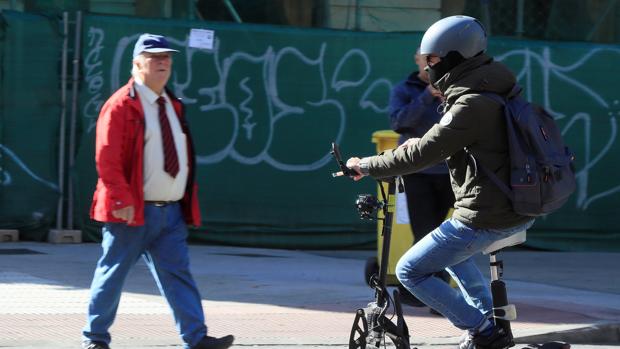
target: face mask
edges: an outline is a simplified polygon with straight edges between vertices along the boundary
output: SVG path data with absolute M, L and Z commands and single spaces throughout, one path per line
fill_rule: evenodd
M 441 61 L 433 65 L 432 67 L 428 66 L 424 69 L 428 72 L 431 85 L 436 88 L 436 84 L 441 78 L 455 67 L 465 61 L 461 54 L 456 51 L 450 51 L 446 56 L 441 59 Z
M 430 66 L 425 67 L 425 69 L 428 73 L 429 79 L 430 84 L 434 87 L 437 88 L 436 84 L 449 70 L 443 60 L 430 67 Z

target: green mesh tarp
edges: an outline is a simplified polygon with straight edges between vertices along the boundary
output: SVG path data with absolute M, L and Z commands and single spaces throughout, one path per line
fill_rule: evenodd
M 58 143 L 58 129 L 60 113 L 60 81 L 59 72 L 62 42 L 58 19 L 9 11 L 3 11 L 0 15 L 0 60 L 2 64 L 0 80 L 0 227 L 8 229 L 19 229 L 21 239 L 43 239 L 55 218 L 58 195 L 57 175 Z
M 240 245 L 291 248 L 338 248 L 372 246 L 376 240 L 375 223 L 359 220 L 352 204 L 358 193 L 374 193 L 376 186 L 369 178 L 358 183 L 330 177 L 336 169 L 329 153 L 331 141 L 340 143 L 344 156 L 373 154 L 376 147 L 369 141 L 374 131 L 387 128 L 387 101 L 390 88 L 413 68 L 412 54 L 422 35 L 395 33 L 383 34 L 252 25 L 141 19 L 120 17 L 88 16 L 84 17 L 79 100 L 78 150 L 75 168 L 70 170 L 70 178 L 74 180 L 76 223 L 89 240 L 99 239 L 99 225 L 87 218 L 96 179 L 94 164 L 94 127 L 101 104 L 129 78 L 132 46 L 140 32 L 167 34 L 179 52 L 175 57 L 175 70 L 169 86 L 184 99 L 198 154 L 198 179 L 203 226 L 191 232 L 194 240 Z M 620 51 L 616 46 L 491 38 L 489 52 L 514 70 L 529 99 L 543 105 L 555 116 L 576 156 L 578 189 L 566 206 L 549 217 L 539 219 L 529 234 L 529 246 L 557 250 L 620 250 L 619 232 L 614 219 L 620 212 L 620 145 L 617 140 L 620 100 L 614 87 L 620 73 L 617 63 Z M 57 165 L 61 38 L 57 19 L 4 11 L 0 39 L 1 75 L 1 153 L 0 222 L 4 228 L 20 228 L 28 239 L 41 239 L 54 220 L 57 198 Z M 214 29 L 217 43 L 213 50 L 199 50 L 186 47 L 190 28 Z
M 93 154 L 93 128 L 99 105 L 129 77 L 131 50 L 139 32 L 153 32 L 167 35 L 180 53 L 175 56 L 175 71 L 170 85 L 186 103 L 199 157 L 198 179 L 204 226 L 191 234 L 195 238 L 223 243 L 258 246 L 313 248 L 333 248 L 365 245 L 373 242 L 376 234 L 373 223 L 361 223 L 351 205 L 357 193 L 375 191 L 371 179 L 358 183 L 329 177 L 335 167 L 329 155 L 329 143 L 334 140 L 340 143 L 345 155 L 365 155 L 375 152 L 369 138 L 373 131 L 387 128 L 387 99 L 391 86 L 405 76 L 412 67 L 412 53 L 420 39 L 420 34 L 385 34 L 286 28 L 269 26 L 182 22 L 89 16 L 84 21 L 84 86 L 80 97 L 84 130 L 78 168 L 81 217 L 90 237 L 97 239 L 98 227 L 89 222 L 86 213 L 94 185 Z M 560 212 L 539 220 L 529 235 L 530 246 L 553 249 L 618 249 L 620 244 L 610 244 L 618 230 L 612 221 L 620 200 L 618 189 L 620 147 L 616 140 L 616 120 L 620 107 L 612 85 L 619 75 L 615 63 L 620 52 L 613 46 L 527 41 L 493 38 L 488 51 L 512 67 L 527 92 L 527 97 L 543 105 L 555 115 L 577 157 L 579 188 L 573 198 Z M 187 48 L 188 34 L 191 28 L 213 29 L 216 33 L 216 48 L 210 51 Z
M 185 102 L 198 156 L 198 181 L 204 226 L 191 234 L 196 239 L 242 245 L 299 248 L 324 248 L 368 246 L 376 240 L 373 223 L 361 221 L 353 208 L 357 192 L 372 192 L 375 187 L 371 181 L 356 183 L 343 179 L 333 179 L 330 173 L 337 170 L 330 154 L 330 142 L 339 141 L 345 154 L 374 152 L 374 145 L 369 142 L 372 131 L 387 126 L 386 111 L 390 82 L 371 62 L 392 60 L 390 53 L 372 49 L 372 45 L 385 39 L 405 45 L 411 38 L 404 36 L 374 35 L 352 35 L 346 32 L 297 30 L 265 26 L 208 25 L 217 32 L 216 50 L 191 50 L 186 45 L 190 27 L 204 28 L 206 24 L 165 20 L 139 20 L 117 17 L 86 16 L 84 20 L 83 70 L 84 80 L 80 97 L 83 130 L 76 171 L 80 198 L 77 207 L 89 237 L 96 238 L 100 230 L 86 218 L 95 182 L 93 138 L 98 108 L 115 89 L 126 82 L 130 74 L 132 48 L 140 32 L 164 33 L 181 53 L 175 55 L 174 72 L 169 85 Z M 395 69 L 390 79 L 397 79 L 400 72 Z M 408 64 L 408 58 L 403 57 L 401 65 Z

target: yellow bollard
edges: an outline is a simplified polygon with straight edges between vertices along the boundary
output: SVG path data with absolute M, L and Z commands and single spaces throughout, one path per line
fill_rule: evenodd
M 386 285 L 398 285 L 399 283 L 395 274 L 395 268 L 398 261 L 402 256 L 413 244 L 415 240 L 415 234 L 412 230 L 410 224 L 398 224 L 396 217 L 393 218 L 392 228 L 391 245 L 389 251 L 389 256 L 386 281 Z M 371 138 L 372 142 L 376 144 L 377 153 L 390 149 L 395 149 L 398 145 L 398 140 L 400 135 L 391 130 L 381 130 L 373 133 Z M 381 261 L 381 256 L 383 239 L 382 234 L 383 221 L 378 219 L 377 230 L 378 234 L 377 239 L 377 260 L 375 261 Z M 366 271 L 367 274 L 374 269 L 371 262 L 367 262 Z M 377 185 L 377 197 L 381 200 L 381 189 Z M 385 192 L 387 192 L 387 183 L 382 183 Z M 451 286 L 456 287 L 454 280 L 450 281 Z M 379 218 L 383 218 L 383 213 L 379 210 Z M 453 210 L 450 210 L 446 218 L 451 216 Z M 379 264 L 378 262 L 376 264 L 376 272 L 378 272 Z M 398 215 L 397 211 L 394 215 Z
M 412 245 L 415 240 L 414 235 L 409 224 L 398 224 L 396 217 L 394 217 L 392 227 L 391 245 L 389 251 L 389 256 L 386 283 L 388 285 L 398 285 L 399 283 L 395 275 L 395 268 L 397 263 L 400 258 Z M 398 145 L 399 134 L 389 130 L 381 130 L 372 133 L 372 142 L 376 144 L 377 154 L 388 149 L 395 149 Z M 381 255 L 383 238 L 381 234 L 383 225 L 383 221 L 378 219 L 377 230 L 378 234 L 377 239 L 377 260 L 381 262 Z M 377 185 L 378 194 L 378 198 L 381 198 L 381 189 Z M 387 193 L 387 183 L 383 183 L 384 189 Z M 383 213 L 379 210 L 379 218 L 383 218 Z

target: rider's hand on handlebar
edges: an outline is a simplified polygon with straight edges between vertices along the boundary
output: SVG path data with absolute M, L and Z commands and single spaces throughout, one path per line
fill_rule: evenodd
M 364 177 L 364 175 L 362 174 L 359 166 L 360 158 L 356 157 L 352 157 L 347 160 L 346 164 L 347 168 L 354 170 L 358 175 L 351 177 L 353 180 L 358 181 Z

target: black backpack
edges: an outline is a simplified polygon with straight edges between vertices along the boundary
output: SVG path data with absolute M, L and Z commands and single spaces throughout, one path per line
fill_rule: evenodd
M 565 203 L 576 188 L 576 182 L 573 166 L 574 156 L 566 146 L 562 138 L 561 133 L 552 116 L 542 108 L 532 104 L 520 96 L 521 88 L 516 84 L 506 98 L 491 92 L 481 92 L 480 94 L 495 101 L 503 106 L 506 120 L 507 137 L 509 145 L 510 167 L 510 187 L 502 182 L 496 175 L 481 164 L 479 166 L 488 177 L 510 198 L 515 212 L 521 215 L 534 217 L 548 214 L 558 209 Z

